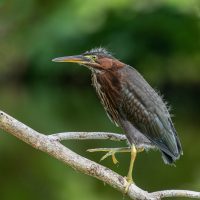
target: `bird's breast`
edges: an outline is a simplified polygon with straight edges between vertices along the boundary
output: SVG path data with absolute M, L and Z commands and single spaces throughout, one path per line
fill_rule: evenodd
M 98 73 L 93 73 L 92 76 L 92 81 L 93 85 L 95 88 L 98 95 L 105 110 L 108 115 L 109 118 L 117 125 L 119 125 L 119 119 L 120 113 L 119 115 L 120 97 L 120 92 L 121 90 L 119 81 L 115 77 L 111 75 L 106 73 L 102 74 Z

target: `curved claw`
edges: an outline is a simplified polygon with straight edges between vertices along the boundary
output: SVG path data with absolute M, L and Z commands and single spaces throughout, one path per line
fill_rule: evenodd
M 110 150 L 112 151 L 110 151 L 103 156 L 100 160 L 101 161 L 105 159 L 110 156 L 112 156 L 112 160 L 115 165 L 116 163 L 117 165 L 118 161 L 115 156 L 116 151 Z
M 112 160 L 114 164 L 116 164 L 120 162 L 116 159 L 115 154 L 112 154 Z

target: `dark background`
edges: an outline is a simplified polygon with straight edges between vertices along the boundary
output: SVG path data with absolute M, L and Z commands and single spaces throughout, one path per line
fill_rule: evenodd
M 198 0 L 161 0 L 97 0 L 42 1 L 36 0 L 0 0 L 0 109 L 6 112 L 35 129 L 46 134 L 65 131 L 103 131 L 122 132 L 109 121 L 91 85 L 90 72 L 83 67 L 73 64 L 63 64 L 50 62 L 52 58 L 67 55 L 79 54 L 94 47 L 102 46 L 113 52 L 115 56 L 126 63 L 135 67 L 151 84 L 155 88 L 164 94 L 164 98 L 172 107 L 173 120 L 182 142 L 184 154 L 174 167 L 164 165 L 159 152 L 142 153 L 138 155 L 134 171 L 134 180 L 138 185 L 146 190 L 152 191 L 164 189 L 177 188 L 196 190 L 200 190 L 200 122 L 199 118 L 200 108 L 200 5 Z M 75 171 L 49 156 L 30 147 L 12 136 L 1 131 L 0 136 L 0 200 L 41 200 L 46 199 L 55 200 L 92 200 L 111 199 L 120 200 L 124 198 L 122 194 L 99 181 Z M 104 141 L 69 141 L 63 143 L 82 155 L 98 162 L 102 153 L 86 153 L 87 148 L 124 146 L 124 143 Z M 110 159 L 104 160 L 102 164 L 125 176 L 127 172 L 129 163 L 129 154 L 116 155 L 120 163 L 114 167 Z

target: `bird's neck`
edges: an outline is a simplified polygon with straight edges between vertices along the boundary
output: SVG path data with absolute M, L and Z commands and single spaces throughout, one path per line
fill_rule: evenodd
M 121 79 L 121 75 L 119 71 L 120 70 L 109 70 L 105 71 L 97 72 L 92 72 L 92 79 L 93 85 L 95 88 L 97 92 L 97 93 L 102 92 L 103 92 L 110 96 L 111 95 L 112 97 L 112 93 L 117 99 L 118 95 L 118 94 L 121 89 L 121 85 L 120 81 Z
M 115 124 L 119 124 L 119 120 L 118 118 L 119 114 L 118 113 L 118 109 L 121 101 L 120 94 L 121 88 L 120 77 L 121 79 L 120 73 L 119 73 L 116 71 L 104 71 L 106 72 L 97 73 L 93 72 L 92 75 L 92 82 L 95 89 L 103 105 L 103 106 L 107 113 L 109 117 Z

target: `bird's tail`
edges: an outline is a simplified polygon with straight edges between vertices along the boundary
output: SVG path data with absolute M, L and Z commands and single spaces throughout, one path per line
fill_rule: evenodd
M 163 160 L 166 164 L 173 164 L 176 160 L 180 158 L 180 155 L 184 154 L 183 153 L 180 141 L 178 137 L 177 136 L 176 134 L 175 136 L 176 140 L 177 150 L 176 154 L 169 153 L 171 154 L 168 153 L 170 152 L 160 151 L 162 152 L 162 156 Z
M 179 160 L 180 155 L 179 157 L 172 156 L 164 152 L 162 152 L 162 157 L 165 164 L 173 164 L 178 158 Z

